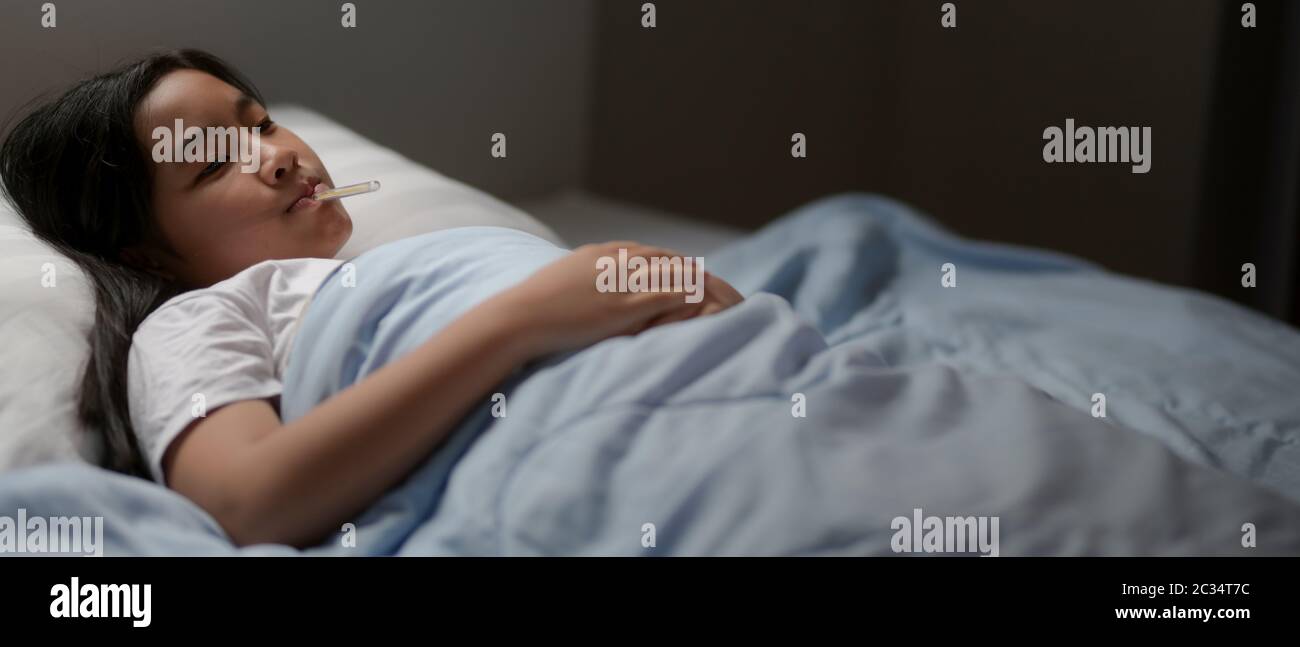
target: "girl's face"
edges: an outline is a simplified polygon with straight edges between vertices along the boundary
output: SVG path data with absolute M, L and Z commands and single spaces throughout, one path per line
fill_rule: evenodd
M 305 257 L 332 258 L 352 234 L 352 219 L 338 200 L 293 207 L 316 183 L 335 185 L 314 151 L 291 131 L 270 121 L 265 108 L 236 88 L 204 72 L 186 69 L 172 72 L 163 77 L 141 103 L 135 117 L 137 135 L 153 171 L 152 201 L 157 226 L 175 254 L 156 244 L 123 249 L 123 259 L 139 267 L 166 274 L 189 288 L 206 287 L 264 260 Z M 154 129 L 161 126 L 174 133 L 175 119 L 183 120 L 183 127 L 251 127 L 260 126 L 260 168 L 255 172 L 240 172 L 245 164 L 233 153 L 226 162 L 153 162 Z

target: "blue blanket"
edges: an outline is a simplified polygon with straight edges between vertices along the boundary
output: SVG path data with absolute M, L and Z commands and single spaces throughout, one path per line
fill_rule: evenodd
M 505 414 L 486 398 L 417 470 L 354 521 L 354 531 L 306 551 L 310 554 L 575 554 L 612 555 L 733 554 L 892 554 L 900 549 L 900 527 L 932 518 L 996 519 L 998 554 L 1300 554 L 1300 398 L 1300 332 L 1212 297 L 1124 278 L 1058 254 L 961 240 L 903 206 L 880 197 L 853 194 L 816 201 L 704 261 L 707 269 L 726 278 L 750 298 L 722 314 L 680 322 L 535 362 L 500 386 Z M 288 421 L 426 340 L 461 313 L 565 253 L 541 240 L 513 230 L 471 227 L 427 234 L 380 247 L 353 260 L 354 284 L 332 275 L 318 293 L 295 340 L 281 414 Z M 108 554 L 299 554 L 284 545 L 234 549 L 204 511 L 157 485 L 66 463 L 0 475 L 0 511 L 25 506 L 28 515 L 105 515 Z M 1255 527 L 1257 549 L 1242 547 L 1243 523 Z

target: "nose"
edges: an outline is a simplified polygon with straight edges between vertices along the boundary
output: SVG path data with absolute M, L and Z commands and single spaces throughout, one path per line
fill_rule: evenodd
M 293 180 L 295 176 L 294 172 L 298 166 L 298 153 L 291 148 L 270 143 L 263 138 L 260 147 L 262 160 L 261 167 L 258 172 L 262 180 L 270 186 L 276 186 L 281 183 Z

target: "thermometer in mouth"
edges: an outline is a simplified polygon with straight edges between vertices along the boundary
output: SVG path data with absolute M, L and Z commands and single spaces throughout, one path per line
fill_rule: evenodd
M 378 181 L 369 181 L 337 188 L 324 190 L 310 196 L 312 200 L 321 201 L 333 200 L 373 192 L 379 190 L 381 185 Z

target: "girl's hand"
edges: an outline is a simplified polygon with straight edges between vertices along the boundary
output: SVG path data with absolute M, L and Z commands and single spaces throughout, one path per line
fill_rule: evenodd
M 524 282 L 503 293 L 501 297 L 510 303 L 510 310 L 527 321 L 525 328 L 530 350 L 539 355 L 583 347 L 613 336 L 635 334 L 651 327 L 717 312 L 740 302 L 743 298 L 734 288 L 721 279 L 706 272 L 703 288 L 703 301 L 688 304 L 685 293 L 678 291 L 641 292 L 602 292 L 597 289 L 598 259 L 606 256 L 618 260 L 620 248 L 627 250 L 627 257 L 681 257 L 673 252 L 628 241 L 616 241 L 579 247 L 567 256 L 544 267 Z M 643 267 L 638 273 L 648 272 Z

